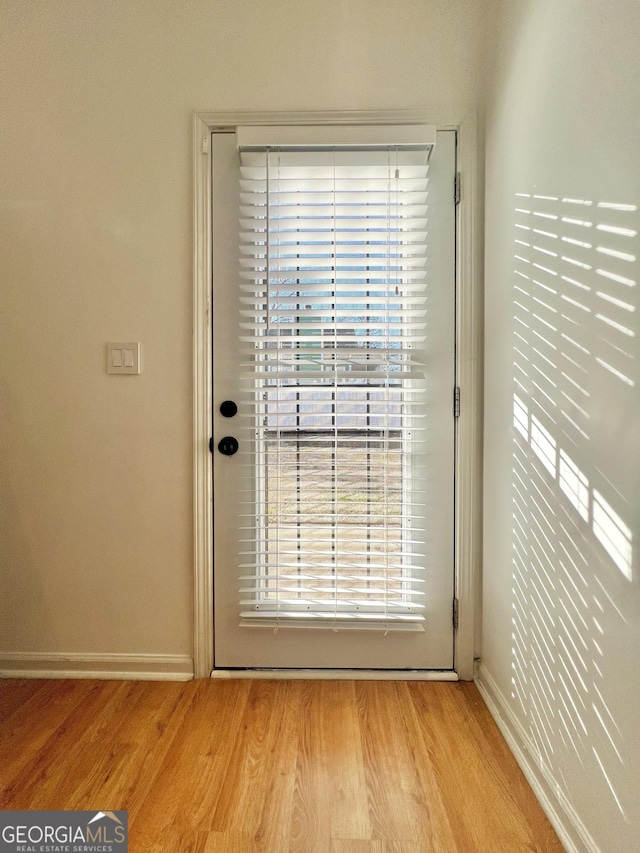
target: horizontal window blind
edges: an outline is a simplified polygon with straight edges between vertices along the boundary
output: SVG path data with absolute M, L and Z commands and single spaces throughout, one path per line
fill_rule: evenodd
M 243 378 L 252 402 L 248 413 L 252 448 L 243 455 L 255 485 L 245 497 L 239 607 L 241 625 L 420 630 L 424 621 L 424 543 L 421 539 L 424 500 L 415 473 L 414 454 L 425 438 L 422 426 L 425 382 L 424 348 L 427 300 L 428 144 L 417 144 L 414 135 L 406 145 L 356 146 L 272 146 L 240 148 L 240 341 L 245 354 Z

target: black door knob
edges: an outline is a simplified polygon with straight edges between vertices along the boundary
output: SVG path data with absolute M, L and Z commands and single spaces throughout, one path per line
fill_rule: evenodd
M 231 436 L 224 436 L 218 444 L 218 449 L 223 455 L 230 456 L 234 455 L 238 451 L 239 447 L 237 439 Z
M 237 405 L 234 401 L 228 400 L 224 400 L 220 405 L 219 409 L 222 416 L 226 418 L 230 418 L 236 415 L 238 409 Z

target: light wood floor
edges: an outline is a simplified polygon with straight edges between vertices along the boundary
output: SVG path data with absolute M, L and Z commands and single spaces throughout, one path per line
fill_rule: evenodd
M 131 853 L 242 853 L 246 851 L 342 853 L 516 853 L 523 851 L 558 853 L 563 850 L 472 683 L 301 681 L 201 681 L 186 683 L 0 680 L 0 809 L 128 809 Z

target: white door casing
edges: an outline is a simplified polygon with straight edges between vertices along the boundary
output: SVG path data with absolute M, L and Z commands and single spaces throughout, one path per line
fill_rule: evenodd
M 345 124 L 422 123 L 425 117 L 415 112 L 397 111 L 393 113 L 194 114 L 194 425 L 195 441 L 194 464 L 194 599 L 195 675 L 200 678 L 210 673 L 213 661 L 213 624 L 211 616 L 213 544 L 210 523 L 213 496 L 209 444 L 211 433 L 211 342 L 210 338 L 211 304 L 211 169 L 210 132 L 216 128 L 232 129 L 238 124 Z M 481 473 L 477 452 L 480 435 L 481 310 L 480 261 L 477 233 L 479 217 L 477 186 L 477 123 L 474 113 L 458 122 L 440 118 L 440 126 L 458 130 L 459 162 L 462 174 L 463 196 L 458 211 L 457 274 L 458 385 L 463 387 L 462 415 L 457 422 L 457 442 L 460 449 L 456 462 L 457 479 L 456 500 L 456 589 L 460 602 L 455 669 L 460 677 L 469 678 L 473 676 L 475 599 L 477 594 L 480 506 L 478 500 Z

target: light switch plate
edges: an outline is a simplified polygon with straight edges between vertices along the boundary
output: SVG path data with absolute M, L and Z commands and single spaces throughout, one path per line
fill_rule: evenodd
M 139 374 L 141 365 L 141 346 L 140 342 L 127 342 L 123 343 L 107 343 L 107 372 L 110 374 Z

